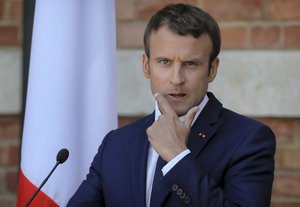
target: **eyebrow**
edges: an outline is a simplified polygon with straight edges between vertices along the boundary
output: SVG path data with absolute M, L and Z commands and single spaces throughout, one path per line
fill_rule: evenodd
M 169 60 L 169 58 L 164 56 L 158 56 L 153 58 L 155 59 L 153 60 L 160 60 L 165 59 Z
M 185 62 L 204 62 L 200 59 L 202 58 L 193 58 L 189 59 L 183 61 Z
M 204 61 L 200 58 L 190 58 L 192 59 L 187 59 L 181 61 L 183 62 L 202 62 Z M 161 60 L 165 59 L 169 60 L 171 59 L 165 56 L 156 56 L 158 57 L 153 57 L 154 60 Z

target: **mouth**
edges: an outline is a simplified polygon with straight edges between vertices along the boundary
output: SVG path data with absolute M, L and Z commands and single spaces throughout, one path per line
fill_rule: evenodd
M 169 96 L 176 97 L 177 98 L 186 96 L 186 94 L 182 93 L 172 93 L 168 94 Z
M 185 100 L 185 99 L 187 96 L 187 94 L 183 93 L 171 93 L 167 94 L 167 99 L 171 100 L 169 101 L 173 101 L 177 102 Z

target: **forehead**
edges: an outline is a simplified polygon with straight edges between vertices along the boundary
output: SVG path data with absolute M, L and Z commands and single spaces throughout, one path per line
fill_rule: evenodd
M 156 54 L 161 55 L 159 54 L 166 55 L 173 55 L 185 57 L 186 56 L 195 56 L 204 58 L 210 56 L 212 49 L 212 42 L 208 34 L 204 33 L 197 38 L 191 35 L 180 35 L 170 30 L 167 25 L 163 25 L 156 31 L 152 32 L 149 39 L 150 53 L 151 55 Z

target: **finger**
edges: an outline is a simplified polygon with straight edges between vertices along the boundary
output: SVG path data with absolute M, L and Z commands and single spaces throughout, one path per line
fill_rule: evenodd
M 189 128 L 190 128 L 192 124 L 194 118 L 199 109 L 199 108 L 200 107 L 196 106 L 192 108 L 187 112 L 184 122 L 184 123 L 188 129 Z
M 159 108 L 161 112 L 161 114 L 176 114 L 173 110 L 168 102 L 163 96 L 164 95 L 158 94 L 160 93 L 155 93 L 154 96 L 158 104 Z

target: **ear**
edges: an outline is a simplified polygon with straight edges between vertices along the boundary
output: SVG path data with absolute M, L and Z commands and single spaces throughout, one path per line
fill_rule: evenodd
M 142 57 L 142 63 L 144 76 L 149 79 L 150 77 L 150 71 L 149 64 L 149 60 L 148 56 L 144 53 Z
M 215 78 L 217 74 L 219 63 L 219 58 L 217 57 L 212 63 L 211 65 L 209 77 L 209 82 L 212 82 Z

